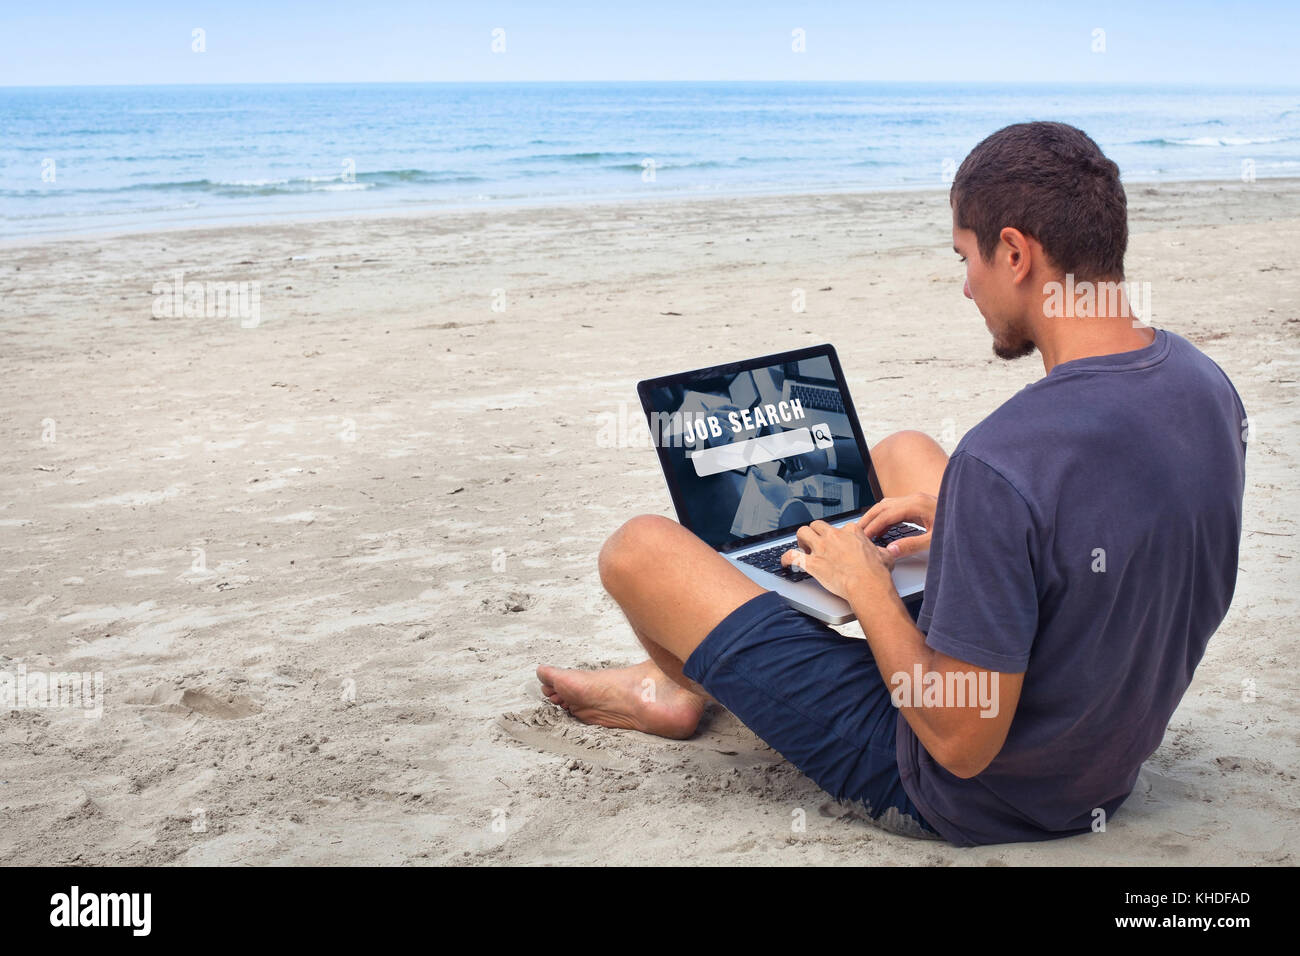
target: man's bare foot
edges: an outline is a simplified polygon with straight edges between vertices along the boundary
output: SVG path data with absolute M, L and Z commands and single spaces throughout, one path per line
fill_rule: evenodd
M 543 664 L 536 671 L 544 696 L 565 709 L 581 721 L 606 727 L 629 729 L 674 739 L 685 739 L 694 733 L 706 706 L 705 699 L 672 681 L 651 660 L 632 667 L 597 670 L 563 669 Z

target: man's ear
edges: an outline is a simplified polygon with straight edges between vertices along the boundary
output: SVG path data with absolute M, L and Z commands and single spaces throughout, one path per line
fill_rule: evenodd
M 1008 261 L 1012 271 L 1012 281 L 1017 284 L 1024 280 L 1030 273 L 1033 262 L 1034 253 L 1030 239 L 1019 230 L 1011 227 L 1004 227 L 1000 233 L 1000 239 L 1008 248 Z

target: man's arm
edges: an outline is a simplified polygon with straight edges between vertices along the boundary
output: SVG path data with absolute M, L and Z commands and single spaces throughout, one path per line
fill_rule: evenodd
M 1015 714 L 1024 674 L 1009 674 L 980 668 L 928 647 L 893 587 L 885 567 L 886 592 L 871 584 L 858 587 L 846 597 L 855 610 L 881 673 L 909 725 L 928 753 L 949 772 L 964 779 L 982 772 L 1000 752 Z
M 987 767 L 1003 746 L 1017 706 L 1024 673 L 1005 673 L 979 668 L 928 647 L 920 630 L 916 627 L 896 591 L 889 572 L 893 557 L 873 544 L 856 522 L 837 529 L 819 520 L 798 531 L 798 541 L 804 550 L 785 553 L 782 563 L 800 565 L 829 590 L 848 601 L 854 608 L 882 675 L 903 715 L 928 753 L 949 772 L 959 777 L 973 777 Z

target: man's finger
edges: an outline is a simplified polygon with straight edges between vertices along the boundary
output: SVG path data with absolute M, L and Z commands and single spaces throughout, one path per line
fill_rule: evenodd
M 820 580 L 814 568 L 820 567 L 822 559 L 793 548 L 782 555 L 782 564 L 787 567 L 791 567 L 810 575 L 815 579 Z
M 814 545 L 819 539 L 820 536 L 809 526 L 803 526 L 798 529 L 796 533 L 797 542 L 807 551 L 811 552 Z
M 876 516 L 882 512 L 882 510 L 890 506 L 892 499 L 888 498 L 883 498 L 872 506 L 859 520 L 859 524 L 865 524 L 872 520 Z
M 787 567 L 793 567 L 806 573 L 813 574 L 811 569 L 813 562 L 822 560 L 797 549 L 791 549 L 782 555 L 781 563 Z
M 888 551 L 897 557 L 904 557 L 921 552 L 929 548 L 931 543 L 931 533 L 902 538 L 890 543 L 887 547 Z
M 858 524 L 868 537 L 873 537 L 902 520 L 906 520 L 906 510 L 899 499 L 886 499 L 865 515 Z

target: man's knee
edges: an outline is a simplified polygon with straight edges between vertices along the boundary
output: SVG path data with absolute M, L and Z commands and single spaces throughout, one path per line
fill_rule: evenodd
M 942 446 L 927 434 L 917 431 L 900 431 L 886 437 L 871 449 L 871 456 L 883 493 L 891 497 L 921 492 L 937 496 L 948 458 Z
M 904 430 L 888 435 L 871 448 L 870 452 L 873 462 L 893 463 L 919 454 L 946 454 L 937 441 L 924 432 L 913 430 Z
M 681 526 L 676 522 L 662 516 L 645 514 L 633 517 L 622 525 L 606 540 L 599 554 L 598 567 L 603 587 L 612 594 L 625 588 L 630 583 L 644 578 L 654 563 L 661 563 L 664 555 L 671 553 L 670 536 L 681 531 Z

